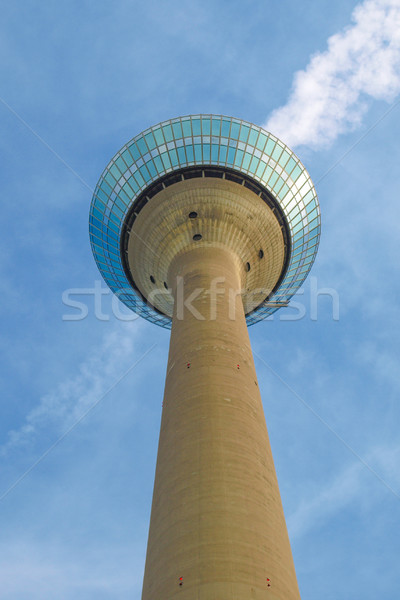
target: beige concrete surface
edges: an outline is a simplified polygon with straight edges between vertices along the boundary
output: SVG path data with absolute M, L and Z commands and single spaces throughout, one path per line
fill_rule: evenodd
M 250 266 L 250 271 L 244 271 L 242 296 L 246 314 L 256 308 L 270 293 L 279 279 L 284 264 L 285 246 L 281 228 L 274 213 L 256 193 L 237 183 L 223 179 L 209 178 L 195 178 L 176 183 L 158 193 L 145 205 L 136 218 L 130 234 L 128 246 L 128 263 L 134 281 L 145 298 L 162 313 L 172 317 L 173 309 L 173 295 L 164 288 L 164 282 L 168 284 L 168 271 L 175 256 L 196 246 L 193 236 L 199 233 L 202 237 L 201 245 L 205 247 L 225 248 L 234 252 L 245 268 L 247 262 Z M 198 213 L 196 218 L 188 218 L 191 212 Z M 262 249 L 263 257 L 258 256 Z
M 165 276 L 176 300 L 180 293 L 186 299 L 200 289 L 192 305 L 202 318 L 175 302 L 154 489 L 142 600 L 300 600 L 289 541 L 268 437 L 241 297 L 236 295 L 233 319 L 229 290 L 239 290 L 245 282 L 243 259 L 232 250 L 200 244 L 176 254 Z M 218 284 L 219 294 L 209 294 L 215 278 L 224 278 Z

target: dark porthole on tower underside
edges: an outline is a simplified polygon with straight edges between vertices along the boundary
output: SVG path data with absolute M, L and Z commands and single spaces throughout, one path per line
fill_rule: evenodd
M 246 262 L 245 267 L 246 271 L 249 272 L 251 268 L 251 267 L 249 262 Z
M 189 213 L 189 218 L 192 219 L 193 219 L 197 218 L 198 214 L 196 211 L 193 211 Z
M 168 290 L 168 286 L 166 282 L 164 280 L 164 283 L 163 283 L 166 290 Z
M 200 234 L 196 234 L 193 236 L 193 240 L 196 241 L 200 241 L 202 239 L 202 235 Z
M 155 283 L 155 279 L 153 275 L 150 275 L 150 281 L 154 284 Z
M 262 249 L 260 249 L 258 255 L 261 260 L 264 256 L 264 253 Z

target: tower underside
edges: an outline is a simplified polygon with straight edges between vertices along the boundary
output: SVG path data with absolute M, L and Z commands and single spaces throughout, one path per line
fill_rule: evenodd
M 133 284 L 150 305 L 166 316 L 172 317 L 174 302 L 172 291 L 173 283 L 170 279 L 170 266 L 175 257 L 185 253 L 196 246 L 226 249 L 233 252 L 238 261 L 242 286 L 242 299 L 246 315 L 265 301 L 278 284 L 286 267 L 290 251 L 285 221 L 277 206 L 268 206 L 257 193 L 233 181 L 208 177 L 191 179 L 185 179 L 161 190 L 146 203 L 137 215 L 128 233 L 125 254 L 125 264 Z

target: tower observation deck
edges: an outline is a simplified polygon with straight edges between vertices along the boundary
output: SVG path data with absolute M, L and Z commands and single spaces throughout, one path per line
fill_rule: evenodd
M 168 120 L 137 135 L 116 154 L 101 176 L 93 196 L 90 212 L 90 238 L 95 260 L 106 283 L 126 306 L 157 325 L 172 329 L 166 379 L 143 589 L 142 600 L 297 600 L 300 596 L 264 417 L 247 327 L 265 318 L 289 302 L 306 277 L 316 256 L 320 233 L 320 213 L 316 193 L 309 176 L 299 159 L 275 136 L 252 124 L 225 116 L 197 115 Z

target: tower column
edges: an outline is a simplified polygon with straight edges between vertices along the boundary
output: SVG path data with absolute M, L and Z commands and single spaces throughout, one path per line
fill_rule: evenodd
M 201 242 L 194 248 L 178 255 L 171 264 L 167 281 L 174 294 L 174 310 L 147 553 L 142 600 L 300 600 L 290 546 L 260 396 L 240 292 L 245 273 L 244 268 L 235 253 L 221 247 L 207 247 Z

